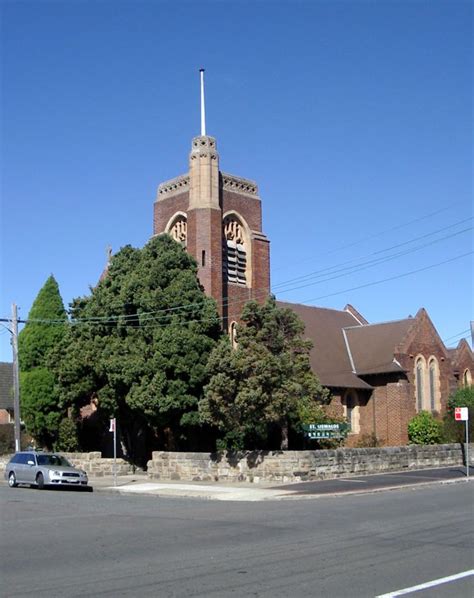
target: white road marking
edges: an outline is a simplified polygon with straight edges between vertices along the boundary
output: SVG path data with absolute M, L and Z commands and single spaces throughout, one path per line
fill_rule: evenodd
M 358 483 L 366 483 L 368 482 L 364 480 L 350 479 L 342 478 L 338 478 L 337 481 L 347 482 Z
M 456 574 L 414 586 L 380 595 L 375 598 L 393 598 L 404 595 L 421 590 L 427 589 L 436 586 L 470 576 L 474 575 L 474 569 L 466 571 Z

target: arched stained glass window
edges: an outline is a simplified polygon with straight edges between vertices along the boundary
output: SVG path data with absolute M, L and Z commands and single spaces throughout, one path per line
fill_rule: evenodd
M 436 397 L 437 375 L 437 367 L 436 360 L 432 359 L 429 364 L 429 382 L 430 404 L 430 410 L 435 412 L 436 408 Z
M 466 387 L 471 385 L 472 383 L 472 378 L 471 373 L 469 369 L 465 369 L 463 373 L 463 386 L 465 386 Z
M 416 380 L 416 407 L 417 411 L 423 410 L 424 402 L 424 378 L 425 364 L 424 359 L 420 357 L 416 362 L 416 368 L 415 372 Z

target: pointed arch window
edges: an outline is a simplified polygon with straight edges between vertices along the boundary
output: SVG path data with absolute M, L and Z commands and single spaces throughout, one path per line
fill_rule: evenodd
M 472 378 L 471 373 L 469 369 L 465 369 L 463 373 L 463 386 L 466 387 L 470 386 L 472 383 Z
M 438 402 L 439 396 L 439 375 L 438 362 L 435 357 L 432 357 L 429 362 L 428 367 L 429 386 L 430 398 L 430 411 L 437 411 L 439 407 Z
M 423 358 L 419 357 L 416 362 L 415 371 L 416 393 L 416 407 L 417 411 L 422 411 L 424 406 L 424 389 L 425 367 L 425 362 Z
M 230 326 L 229 329 L 229 334 L 231 342 L 232 348 L 235 349 L 237 348 L 237 322 L 233 321 Z
M 247 285 L 247 245 L 244 228 L 242 224 L 235 215 L 231 215 L 224 218 L 223 229 L 223 270 L 224 276 L 227 282 L 243 285 Z

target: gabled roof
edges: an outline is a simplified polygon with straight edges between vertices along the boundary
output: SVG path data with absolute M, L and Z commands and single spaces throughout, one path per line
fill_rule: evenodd
M 318 376 L 324 386 L 351 388 L 372 389 L 370 385 L 358 377 L 353 371 L 344 336 L 343 329 L 347 327 L 358 326 L 360 322 L 348 311 L 344 311 L 282 302 L 278 301 L 278 306 L 291 309 L 301 318 L 305 325 L 305 335 L 313 341 L 314 345 L 310 355 L 312 369 Z
M 460 368 L 463 361 L 463 357 L 472 362 L 474 358 L 473 352 L 468 342 L 463 337 L 458 343 L 457 347 L 448 349 L 448 353 L 450 358 L 451 358 L 454 369 Z
M 13 410 L 13 364 L 9 362 L 0 362 L 0 409 L 4 409 Z
M 358 375 L 397 372 L 404 370 L 394 359 L 395 348 L 400 345 L 414 322 L 412 318 L 383 323 L 345 328 L 345 332 L 354 369 Z

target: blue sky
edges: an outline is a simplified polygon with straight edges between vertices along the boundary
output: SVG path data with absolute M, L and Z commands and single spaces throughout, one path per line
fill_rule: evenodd
M 55 274 L 66 306 L 74 297 L 87 294 L 105 266 L 105 247 L 143 246 L 152 233 L 152 210 L 158 183 L 186 171 L 191 138 L 199 133 L 199 67 L 206 67 L 207 132 L 217 138 L 221 170 L 256 180 L 263 203 L 264 229 L 271 241 L 272 284 L 279 299 L 339 308 L 351 302 L 370 322 L 400 319 L 425 306 L 446 344 L 456 344 L 468 329 L 472 314 L 472 204 L 472 3 L 465 1 L 188 2 L 130 1 L 1 1 L 1 135 L 2 139 L 1 288 L 0 317 L 10 317 L 12 301 L 18 304 L 23 319 L 48 275 Z M 12 359 L 8 332 L 0 330 L 0 360 Z M 342 269 L 388 255 L 392 258 L 361 269 Z

